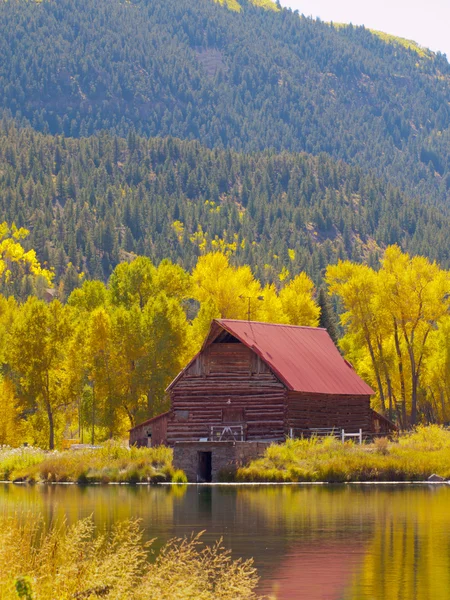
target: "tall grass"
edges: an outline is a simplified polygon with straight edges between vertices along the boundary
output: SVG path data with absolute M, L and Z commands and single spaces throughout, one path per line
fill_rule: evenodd
M 313 482 L 382 481 L 417 481 L 426 480 L 431 474 L 437 474 L 445 478 L 450 478 L 450 432 L 436 425 L 425 427 L 419 427 L 413 432 L 397 441 L 379 440 L 373 444 L 360 446 L 352 442 L 342 443 L 334 438 L 299 440 L 288 440 L 284 445 L 272 445 L 266 451 L 263 457 L 238 470 L 236 477 L 238 481 L 275 482 Z
M 59 482 L 92 483 L 126 482 L 130 483 L 171 481 L 174 471 L 172 464 L 173 451 L 167 447 L 145 448 L 127 447 L 116 442 L 112 442 L 95 449 L 86 449 L 47 453 L 33 448 L 24 448 L 14 449 L 6 448 L 0 449 L 0 480 L 11 481 L 44 482 L 42 483 Z
M 16 600 L 21 597 L 27 600 L 91 600 L 102 598 L 113 600 L 256 600 L 257 574 L 252 561 L 233 560 L 228 552 L 219 543 L 211 547 L 203 545 L 199 536 L 188 539 L 175 539 L 165 545 L 155 561 L 150 561 L 151 544 L 144 544 L 141 529 L 135 521 L 117 523 L 109 534 L 96 531 L 91 518 L 79 521 L 70 527 L 63 523 L 46 530 L 41 522 L 29 515 L 0 516 L 0 599 L 5 600 Z

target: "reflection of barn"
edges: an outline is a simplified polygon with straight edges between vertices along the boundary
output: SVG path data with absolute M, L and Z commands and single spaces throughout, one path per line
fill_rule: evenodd
M 176 448 L 175 454 L 193 479 L 195 470 L 203 480 L 216 475 L 219 468 L 230 462 L 243 460 L 261 452 L 264 443 L 282 441 L 289 435 L 310 434 L 322 429 L 343 429 L 347 432 L 371 432 L 390 428 L 389 422 L 370 409 L 370 397 L 373 391 L 341 356 L 325 329 L 228 320 L 215 320 L 201 351 L 176 378 L 169 387 L 171 410 L 142 424 L 131 430 L 130 442 L 144 445 L 168 444 Z

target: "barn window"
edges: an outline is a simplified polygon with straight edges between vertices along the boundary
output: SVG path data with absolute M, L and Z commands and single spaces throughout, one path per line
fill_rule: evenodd
M 177 421 L 187 421 L 189 418 L 189 411 L 187 410 L 175 410 L 175 417 Z
M 244 411 L 242 408 L 229 407 L 222 409 L 222 421 L 225 423 L 239 423 L 243 422 L 244 418 Z

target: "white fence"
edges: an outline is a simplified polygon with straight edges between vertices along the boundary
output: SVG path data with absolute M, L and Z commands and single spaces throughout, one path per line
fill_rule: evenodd
M 347 432 L 341 428 L 322 428 L 300 429 L 291 428 L 289 437 L 292 439 L 296 438 L 311 437 L 328 437 L 330 436 L 338 438 L 344 443 L 347 438 L 351 438 L 358 439 L 361 445 L 363 441 L 363 432 L 361 428 L 358 432 Z

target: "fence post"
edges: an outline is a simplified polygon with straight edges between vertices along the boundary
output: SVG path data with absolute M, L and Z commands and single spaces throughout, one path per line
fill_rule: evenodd
M 362 445 L 362 429 L 360 429 L 359 432 L 360 445 Z
M 341 431 L 341 435 L 342 443 L 344 443 L 345 439 L 345 431 L 343 428 Z
M 290 428 L 290 439 L 293 439 L 293 428 Z

